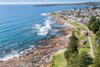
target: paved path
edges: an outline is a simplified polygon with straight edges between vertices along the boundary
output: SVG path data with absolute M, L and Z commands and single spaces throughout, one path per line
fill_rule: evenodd
M 90 36 L 88 36 L 88 39 L 90 47 L 91 55 L 93 59 L 95 57 L 93 47 L 92 41 Z M 89 29 L 84 25 L 80 24 L 83 26 L 85 27 L 83 28 L 86 28 L 89 33 Z
M 90 50 L 92 58 L 94 58 L 95 57 L 93 48 L 91 38 L 92 37 L 88 36 L 89 46 L 90 44 Z M 82 26 L 89 32 L 90 32 L 88 28 L 86 28 L 88 27 L 80 23 L 77 23 Z M 71 20 L 70 19 L 70 21 L 71 21 Z
M 90 50 L 92 58 L 94 58 L 95 57 L 93 47 L 92 41 L 90 36 L 88 36 L 89 46 L 90 44 Z M 82 24 L 79 24 L 85 27 L 83 28 L 86 28 L 89 33 L 89 29 L 87 28 L 88 27 Z
M 88 36 L 89 46 L 90 44 L 90 50 L 92 58 L 94 58 L 95 57 L 93 47 L 92 41 L 90 36 Z M 79 24 L 85 27 L 83 28 L 86 28 L 89 33 L 89 29 L 87 28 L 88 27 L 82 24 Z
M 90 48 L 92 58 L 94 58 L 94 53 L 92 44 L 91 37 L 89 35 L 88 37 Z

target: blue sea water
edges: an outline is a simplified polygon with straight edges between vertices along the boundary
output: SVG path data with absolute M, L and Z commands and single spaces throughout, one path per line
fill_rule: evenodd
M 20 52 L 27 48 L 29 48 L 33 46 L 39 45 L 41 44 L 36 44 L 37 41 L 42 39 L 45 38 L 49 38 L 52 34 L 48 31 L 52 31 L 52 33 L 54 33 L 56 32 L 51 30 L 53 30 L 51 26 L 53 22 L 52 22 L 50 17 L 46 16 L 42 16 L 44 15 L 44 13 L 49 13 L 61 10 L 66 10 L 70 9 L 77 8 L 77 9 L 87 7 L 85 6 L 42 6 L 26 5 L 0 5 L 0 58 L 1 58 L 11 55 L 18 54 L 18 52 Z M 41 15 L 42 13 L 43 15 Z

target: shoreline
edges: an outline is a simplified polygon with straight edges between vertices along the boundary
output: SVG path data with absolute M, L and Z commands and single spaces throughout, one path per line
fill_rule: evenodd
M 3 57 L 5 58 L 0 58 L 0 62 L 5 61 L 7 61 L 14 58 L 18 58 L 27 54 L 31 54 L 29 53 L 34 52 L 39 49 L 44 48 L 46 48 L 53 47 L 48 43 L 51 42 L 47 39 L 42 39 L 36 42 L 40 43 L 38 44 L 42 44 L 43 45 L 33 46 L 22 51 L 16 54 L 14 54 L 14 57 L 12 54 L 8 56 Z M 50 15 L 52 14 L 50 13 L 43 13 L 39 15 L 50 17 L 52 17 Z M 53 34 L 53 37 L 52 35 L 50 39 L 49 37 L 50 40 L 56 37 L 59 37 L 55 35 L 55 37 Z M 59 29 L 60 28 L 54 28 L 59 30 L 60 33 L 60 29 L 62 30 L 62 28 Z M 46 44 L 46 41 L 48 45 L 44 45 L 45 42 Z M 63 31 L 61 31 L 61 32 L 62 32 Z M 11 57 L 11 58 L 10 59 L 10 57 Z
M 52 3 L 48 4 L 44 3 L 45 4 L 35 4 L 35 6 L 52 6 L 63 5 L 61 6 L 66 5 L 80 5 L 78 6 L 83 5 L 85 5 L 90 6 L 96 4 L 94 5 L 99 5 L 100 3 L 99 1 L 95 1 L 93 2 L 84 2 L 74 3 L 76 2 L 72 3 L 57 3 L 59 4 L 55 3 L 51 4 Z
M 68 18 L 61 18 L 61 15 L 60 17 L 54 14 L 50 14 L 50 15 L 56 22 L 56 23 L 66 26 L 62 29 L 59 29 L 59 31 L 63 32 L 63 35 L 59 36 L 56 36 L 46 41 L 47 42 L 48 42 L 50 43 L 46 46 L 40 46 L 35 50 L 33 50 L 33 51 L 26 54 L 18 58 L 14 58 L 7 61 L 2 62 L 4 61 L 1 61 L 0 63 L 0 67 L 17 67 L 22 65 L 24 67 L 24 66 L 29 67 L 50 67 L 51 63 L 51 57 L 57 52 L 67 47 L 69 42 L 70 42 L 69 38 L 71 37 L 73 28 L 74 28 L 70 23 L 70 19 L 69 21 L 65 20 Z M 77 11 L 70 10 L 68 10 L 72 12 L 70 13 L 69 11 L 69 15 L 67 11 L 63 12 L 65 11 L 58 12 L 58 14 L 61 13 L 63 15 L 67 14 L 66 15 L 66 17 L 71 18 L 76 21 L 77 20 L 75 16 L 77 16 L 78 9 Z M 83 16 L 87 19 L 88 14 L 90 16 L 92 15 L 89 13 L 91 13 L 95 16 L 100 15 L 99 13 L 97 14 L 96 15 L 95 11 L 90 9 L 91 12 L 89 12 L 88 13 L 88 9 L 85 9 L 81 10 L 83 13 L 81 13 L 81 16 Z M 88 20 L 86 21 L 84 21 L 86 22 L 82 24 L 87 24 Z M 84 11 L 87 11 L 87 12 L 86 14 L 82 14 L 85 13 Z M 98 10 L 96 10 L 98 13 L 99 8 Z M 82 18 L 81 18 L 82 20 L 84 19 Z M 74 13 L 75 15 L 72 14 Z M 74 16 L 69 16 L 72 15 Z
M 68 46 L 69 38 L 70 36 L 71 38 L 71 34 L 72 32 L 66 28 L 62 28 L 64 29 L 59 29 L 62 33 L 63 31 L 63 35 L 59 36 L 56 36 L 52 38 L 51 39 L 46 41 L 47 42 L 48 42 L 50 43 L 46 46 L 38 46 L 35 50 L 31 50 L 33 51 L 27 53 L 20 56 L 19 57 L 19 58 L 14 57 L 14 58 L 4 61 L 0 61 L 0 67 L 6 67 L 4 66 L 11 67 L 15 67 L 19 65 L 20 67 L 20 65 L 24 65 L 28 67 L 31 66 L 32 67 L 36 66 L 34 67 L 38 66 L 42 67 L 40 66 L 49 67 L 50 67 L 51 63 L 51 58 L 54 54 L 60 50 L 61 50 L 67 47 Z M 65 25 L 61 23 L 65 21 L 60 21 L 61 19 L 59 21 L 56 19 L 57 18 L 52 15 L 49 16 L 51 16 L 56 20 L 54 21 L 58 21 L 56 23 L 63 25 Z

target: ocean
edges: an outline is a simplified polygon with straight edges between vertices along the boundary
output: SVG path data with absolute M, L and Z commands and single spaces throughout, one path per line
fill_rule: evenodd
M 67 10 L 77 8 L 77 9 L 86 7 L 88 6 L 59 6 L 61 5 L 57 6 L 43 6 L 27 5 L 0 5 L 0 60 L 5 60 L 11 58 L 15 56 L 17 57 L 19 54 L 20 53 L 26 49 L 32 48 L 36 46 L 41 45 L 41 44 L 36 43 L 40 40 L 45 39 L 49 39 L 51 36 L 56 35 L 57 35 L 57 30 L 52 29 L 57 26 L 54 22 L 51 17 L 47 16 L 46 17 L 46 13 L 51 13 L 56 11 Z M 58 26 L 60 26 L 59 24 Z

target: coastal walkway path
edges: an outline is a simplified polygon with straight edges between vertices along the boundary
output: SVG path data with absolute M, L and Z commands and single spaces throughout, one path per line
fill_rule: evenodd
M 88 36 L 88 40 L 90 48 L 91 57 L 94 58 L 95 57 L 93 47 L 91 36 Z M 87 28 L 88 27 L 80 23 L 76 23 L 78 24 L 86 29 L 89 33 L 91 35 L 90 33 L 92 32 Z M 72 22 L 77 22 L 73 20 L 69 18 L 69 21 Z
M 87 30 L 90 35 L 91 35 L 91 31 L 87 28 L 88 27 L 80 23 L 78 23 L 74 20 L 70 18 L 69 19 L 66 15 L 66 18 L 68 20 L 63 19 L 65 18 L 65 15 L 64 18 L 60 17 L 64 20 L 67 21 L 74 26 L 74 29 L 77 30 L 76 27 L 77 29 L 77 25 L 84 28 L 86 30 Z M 95 57 L 93 48 L 93 44 L 92 40 L 93 40 L 91 36 L 87 36 L 88 38 L 88 40 L 90 48 L 91 57 L 94 58 Z M 56 14 L 59 16 L 60 16 L 60 14 Z M 61 16 L 62 16 L 62 15 L 61 14 Z M 92 33 L 92 35 L 93 35 L 93 34 Z
M 90 46 L 91 54 L 92 58 L 94 58 L 94 53 L 92 44 L 91 37 L 88 36 L 88 38 Z

